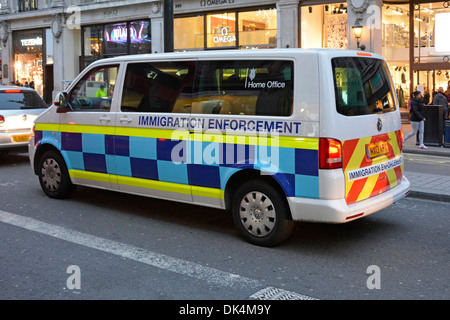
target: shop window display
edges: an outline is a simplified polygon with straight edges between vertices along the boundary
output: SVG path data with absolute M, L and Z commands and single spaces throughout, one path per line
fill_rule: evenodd
M 342 3 L 335 3 L 322 5 L 306 6 L 302 6 L 301 11 L 301 48 L 323 48 L 344 49 L 348 49 L 348 40 L 347 35 L 348 31 L 347 26 L 347 2 Z

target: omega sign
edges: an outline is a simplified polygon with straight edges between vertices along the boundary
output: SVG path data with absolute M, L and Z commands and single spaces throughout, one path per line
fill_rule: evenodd
M 201 7 L 210 6 L 226 4 L 232 4 L 236 1 L 232 0 L 202 0 L 200 1 L 200 5 Z
M 228 29 L 225 27 L 224 26 L 221 30 L 221 34 L 213 38 L 214 43 L 226 43 L 235 42 L 236 40 L 236 36 L 234 35 L 229 35 L 228 33 Z

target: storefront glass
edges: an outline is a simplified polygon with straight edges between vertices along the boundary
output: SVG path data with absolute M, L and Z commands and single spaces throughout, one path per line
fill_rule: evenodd
M 382 54 L 387 60 L 394 83 L 400 107 L 405 109 L 410 95 L 409 89 L 410 83 L 409 74 L 410 70 L 409 59 L 409 5 L 389 5 L 385 4 L 382 8 Z
M 43 51 L 44 43 L 42 30 L 34 30 L 30 31 L 22 31 L 13 33 L 14 51 L 14 79 L 15 83 L 24 86 L 34 87 L 38 94 L 42 96 L 43 94 Z
M 204 50 L 204 16 L 196 16 L 194 17 L 188 17 L 178 18 L 174 19 L 174 48 L 178 49 L 189 50 Z
M 322 5 L 306 6 L 301 6 L 301 48 L 323 48 L 346 49 L 348 48 L 347 29 L 347 5 L 346 1 L 341 3 L 334 3 Z
M 256 11 L 240 12 L 238 14 L 239 48 L 243 49 L 258 48 L 276 48 L 277 44 L 277 14 L 276 9 L 261 9 Z
M 414 32 L 415 36 L 414 47 L 415 47 L 414 54 L 416 61 L 419 60 L 420 63 L 447 62 L 442 59 L 446 56 L 450 55 L 450 8 L 447 2 L 433 2 L 435 3 L 418 4 L 414 5 Z
M 151 53 L 151 38 L 150 21 L 146 20 L 139 20 L 137 21 L 125 22 L 103 25 L 89 26 L 83 27 L 82 37 L 83 47 L 81 68 L 84 68 L 94 61 L 102 58 L 130 54 L 142 54 Z
M 93 61 L 98 59 L 102 56 L 103 30 L 103 26 L 92 26 L 83 28 L 84 48 L 84 56 L 86 60 L 91 60 Z
M 246 49 L 255 48 L 277 48 L 277 10 L 273 8 L 260 8 L 262 9 L 247 11 L 232 11 L 220 13 L 210 13 L 193 17 L 178 17 L 174 19 L 174 47 L 176 51 L 198 50 L 232 48 Z

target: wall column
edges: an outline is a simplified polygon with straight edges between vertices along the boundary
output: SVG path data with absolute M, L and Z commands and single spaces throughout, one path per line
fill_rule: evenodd
M 298 33 L 299 35 L 298 25 L 299 27 L 299 1 L 285 0 L 280 0 L 277 4 L 277 14 L 278 12 L 277 21 L 277 48 L 298 48 L 299 46 L 298 40 L 299 40 Z

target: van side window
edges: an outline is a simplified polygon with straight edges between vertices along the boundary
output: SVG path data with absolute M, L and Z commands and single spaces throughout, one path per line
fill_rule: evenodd
M 335 92 L 337 112 L 346 116 L 354 116 L 390 112 L 396 110 L 393 87 L 387 66 L 384 61 L 377 59 L 357 57 L 332 58 L 335 87 Z
M 195 62 L 187 61 L 181 61 L 179 62 L 162 62 L 140 63 L 130 63 L 127 67 L 122 97 L 121 108 L 122 112 L 150 112 L 173 113 L 190 113 L 192 102 L 192 86 L 194 78 L 195 66 Z
M 103 66 L 95 68 L 86 74 L 76 85 L 70 93 L 69 104 L 74 112 L 81 111 L 104 112 L 110 110 L 114 90 L 119 67 L 118 65 L 113 65 L 109 66 Z
M 280 116 L 288 116 L 292 114 L 293 96 L 293 61 L 249 60 L 238 60 L 236 61 L 207 61 L 199 62 L 195 88 L 194 92 L 195 98 L 192 104 L 192 113 L 203 114 L 226 114 Z

